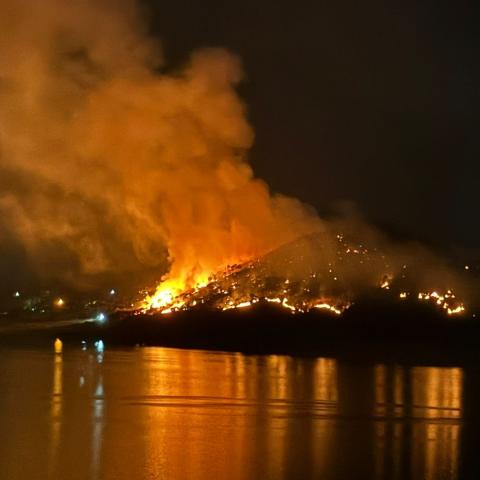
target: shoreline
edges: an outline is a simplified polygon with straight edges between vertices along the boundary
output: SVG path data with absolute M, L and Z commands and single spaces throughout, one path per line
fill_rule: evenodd
M 247 309 L 230 310 L 225 312 L 203 308 L 166 314 L 136 314 L 124 312 L 113 314 L 105 324 L 79 320 L 72 324 L 54 325 L 49 328 L 37 328 L 0 333 L 0 345 L 46 345 L 58 337 L 67 345 L 103 339 L 106 345 L 131 347 L 138 346 L 153 346 L 260 354 L 273 354 L 309 357 L 314 356 L 328 356 L 356 361 L 451 364 L 456 365 L 466 363 L 480 364 L 480 322 L 470 317 L 447 317 L 437 310 L 420 304 L 367 304 L 356 305 L 341 315 L 320 311 L 292 314 L 270 305 L 253 306 Z

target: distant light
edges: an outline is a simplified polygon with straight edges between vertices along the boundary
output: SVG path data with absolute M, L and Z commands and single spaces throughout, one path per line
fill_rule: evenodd
M 470 266 L 469 268 L 469 265 L 465 265 L 464 269 L 465 267 L 465 270 L 469 270 Z
M 95 320 L 100 323 L 104 323 L 106 321 L 107 317 L 103 312 L 96 314 Z
M 83 352 L 84 351 L 87 349 L 87 344 L 85 340 L 82 340 L 81 343 Z
M 63 307 L 65 303 L 65 301 L 61 298 L 60 298 L 55 301 L 55 305 L 58 307 Z
M 16 298 L 20 297 L 20 292 L 18 291 L 16 291 L 13 296 Z
M 101 340 L 99 340 L 94 343 L 96 344 L 94 344 L 97 351 L 98 352 L 103 352 L 104 350 L 104 342 Z
M 56 354 L 61 354 L 63 349 L 63 342 L 58 338 L 56 338 L 54 342 L 54 350 Z
M 109 295 L 115 295 L 116 294 L 116 290 L 115 289 L 111 289 L 109 293 L 111 294 Z

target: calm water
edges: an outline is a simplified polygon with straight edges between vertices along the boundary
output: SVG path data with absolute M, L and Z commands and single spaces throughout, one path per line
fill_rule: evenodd
M 377 365 L 357 366 L 326 358 L 302 359 L 279 356 L 251 356 L 158 348 L 141 348 L 133 350 L 106 350 L 102 358 L 93 352 L 66 348 L 62 355 L 40 350 L 2 350 L 0 368 L 0 479 L 26 479 L 239 479 L 449 479 L 464 478 L 467 472 L 473 472 L 480 443 L 476 428 L 480 396 L 475 387 L 478 373 L 457 368 L 411 367 Z

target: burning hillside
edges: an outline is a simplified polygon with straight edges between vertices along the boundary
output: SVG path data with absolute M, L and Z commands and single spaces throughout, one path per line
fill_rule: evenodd
M 314 209 L 293 198 L 272 191 L 264 181 L 256 177 L 248 159 L 254 136 L 243 100 L 235 90 L 244 75 L 238 58 L 223 49 L 195 50 L 184 66 L 166 66 L 158 41 L 149 35 L 143 12 L 135 0 L 89 0 L 71 3 L 60 0 L 1 0 L 5 13 L 0 18 L 0 248 L 7 241 L 25 256 L 25 262 L 36 275 L 72 284 L 90 284 L 104 274 L 116 274 L 132 279 L 135 273 L 154 270 L 164 277 L 156 291 L 147 296 L 139 310 L 166 313 L 203 305 L 222 310 L 246 307 L 259 302 L 268 302 L 294 312 L 318 309 L 338 315 L 367 291 L 381 287 L 386 294 L 432 302 L 451 314 L 464 311 L 451 289 L 457 290 L 450 271 L 441 267 L 427 253 L 398 248 L 377 239 L 372 229 L 350 220 L 343 225 L 319 217 Z
M 336 234 L 333 253 L 330 242 L 325 242 L 325 237 L 317 234 L 303 237 L 279 248 L 260 258 L 240 264 L 230 265 L 222 271 L 209 276 L 205 282 L 178 293 L 171 289 L 172 282 L 168 280 L 160 284 L 155 293 L 147 295 L 140 310 L 168 314 L 181 310 L 188 310 L 200 306 L 221 310 L 239 309 L 246 308 L 258 303 L 271 303 L 289 310 L 294 314 L 317 309 L 339 315 L 363 295 L 376 290 L 378 294 L 400 300 L 430 302 L 450 315 L 463 313 L 465 309 L 462 301 L 458 299 L 451 288 L 418 291 L 418 273 L 405 263 L 398 269 L 394 264 L 396 259 L 391 258 L 376 247 L 370 249 L 365 245 L 346 240 L 343 235 Z

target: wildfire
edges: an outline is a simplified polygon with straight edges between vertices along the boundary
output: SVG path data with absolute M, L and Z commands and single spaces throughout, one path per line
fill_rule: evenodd
M 294 306 L 289 304 L 287 299 L 285 297 L 281 303 L 283 307 L 288 309 L 293 312 L 295 312 L 297 310 Z
M 294 248 L 287 246 L 258 259 L 232 265 L 217 272 L 205 272 L 200 275 L 187 274 L 168 278 L 161 283 L 153 294 L 146 296 L 140 308 L 144 312 L 150 311 L 166 314 L 182 310 L 189 310 L 197 306 L 224 311 L 235 309 L 246 309 L 258 303 L 273 304 L 294 314 L 320 310 L 339 316 L 357 300 L 353 292 L 348 293 L 348 283 L 342 281 L 345 276 L 344 263 L 349 269 L 357 264 L 360 270 L 365 263 L 367 271 L 371 265 L 380 266 L 384 273 L 372 279 L 385 295 L 402 300 L 429 302 L 441 309 L 448 315 L 457 315 L 465 312 L 465 307 L 450 289 L 444 293 L 434 290 L 427 292 L 416 292 L 409 281 L 407 265 L 403 265 L 402 270 L 395 274 L 388 260 L 381 252 L 358 245 L 351 246 L 343 236 L 337 236 L 338 247 L 336 260 L 317 265 L 301 276 L 289 273 L 289 265 L 294 265 L 304 250 L 301 243 Z M 278 264 L 285 265 L 284 270 L 278 270 Z M 271 269 L 272 263 L 277 269 Z M 352 260 L 358 263 L 352 265 Z
M 180 278 L 175 279 L 167 279 L 160 284 L 153 295 L 147 295 L 140 308 L 144 311 L 153 309 L 156 310 L 160 310 L 160 313 L 165 314 L 182 309 L 186 303 L 181 297 L 188 290 L 188 283 L 184 280 Z M 194 283 L 194 286 L 190 290 L 194 292 L 203 287 L 208 283 L 208 275 L 199 275 Z
M 167 280 L 161 283 L 154 294 L 145 298 L 142 307 L 143 312 L 154 310 L 162 314 L 168 314 L 176 311 L 189 309 L 194 307 L 199 303 L 206 303 L 205 299 L 196 300 L 197 295 L 201 298 L 204 289 L 209 289 L 216 295 L 223 295 L 227 296 L 238 290 L 238 281 L 233 281 L 230 290 L 215 284 L 215 282 L 198 282 L 193 288 L 181 289 L 184 284 L 180 281 Z M 315 309 L 327 311 L 339 316 L 350 306 L 350 302 L 341 302 L 322 299 L 304 301 L 300 304 L 287 297 L 288 290 L 284 288 L 280 291 L 285 295 L 279 297 L 261 296 L 253 296 L 249 299 L 240 296 L 235 299 L 230 296 L 226 301 L 214 303 L 212 307 L 224 311 L 235 309 L 244 309 L 260 302 L 275 304 L 294 313 L 302 313 Z M 457 300 L 452 290 L 448 290 L 445 294 L 436 291 L 426 292 L 419 292 L 415 297 L 420 301 L 429 301 L 443 309 L 449 315 L 457 315 L 465 312 L 465 306 Z M 404 300 L 412 296 L 409 292 L 403 291 L 398 294 L 400 299 Z M 381 289 L 390 290 L 390 281 L 383 279 Z M 282 285 L 288 285 L 291 281 L 285 280 Z
M 342 313 L 342 310 L 334 306 L 327 303 L 320 303 L 315 305 L 314 304 L 314 308 L 327 310 L 339 315 Z
M 232 309 L 241 309 L 249 307 L 253 304 L 257 302 L 255 300 L 253 301 L 246 301 L 235 304 L 232 302 L 227 303 L 225 306 L 221 307 L 221 310 L 224 311 Z
M 181 282 L 166 281 L 160 285 L 152 296 L 147 296 L 142 307 L 143 311 L 155 310 L 162 314 L 168 314 L 176 311 L 188 309 L 194 307 L 198 304 L 197 300 L 189 301 L 189 299 L 207 285 L 198 284 L 192 289 L 183 292 L 179 286 Z M 222 304 L 221 302 L 214 307 L 223 311 L 234 309 L 244 309 L 263 301 L 267 303 L 276 304 L 285 309 L 293 313 L 303 313 L 313 309 L 326 310 L 339 316 L 345 309 L 349 307 L 349 304 L 341 305 L 330 303 L 325 300 L 319 300 L 312 302 L 308 302 L 301 305 L 295 304 L 287 297 L 255 297 L 249 300 L 243 300 L 235 301 L 231 299 Z M 224 294 L 230 293 L 226 290 L 219 291 Z M 287 279 L 284 283 L 288 285 L 290 283 Z M 236 285 L 233 285 L 232 289 L 236 290 Z M 287 289 L 282 291 L 287 294 Z
M 444 310 L 448 315 L 455 315 L 460 314 L 465 312 L 465 307 L 463 303 L 457 300 L 456 296 L 451 289 L 444 293 L 440 293 L 436 291 L 426 292 L 420 292 L 416 295 L 419 301 L 425 301 L 430 302 L 438 306 Z M 405 291 L 400 294 L 400 298 L 406 298 L 407 294 Z
M 266 297 L 265 300 L 266 301 L 269 303 L 274 303 L 281 304 L 282 302 L 283 301 L 279 298 L 270 298 Z

